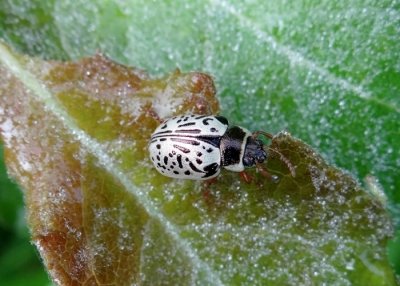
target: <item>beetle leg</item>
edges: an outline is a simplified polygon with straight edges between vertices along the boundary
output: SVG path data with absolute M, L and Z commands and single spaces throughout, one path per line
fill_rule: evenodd
M 244 171 L 243 171 L 239 173 L 240 177 L 247 183 L 250 183 L 252 180 L 253 179 L 251 175 L 250 175 Z

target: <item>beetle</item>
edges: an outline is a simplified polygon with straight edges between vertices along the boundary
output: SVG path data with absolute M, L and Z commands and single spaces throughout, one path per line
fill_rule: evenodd
M 257 137 L 262 134 L 269 139 L 274 138 L 271 134 L 261 131 L 252 132 L 240 126 L 229 126 L 228 120 L 224 116 L 190 114 L 186 115 L 176 116 L 166 120 L 157 127 L 151 136 L 148 147 L 151 160 L 158 172 L 168 177 L 181 179 L 204 180 L 208 180 L 216 177 L 220 173 L 221 167 L 234 172 L 240 172 L 246 181 L 250 179 L 244 172 L 245 168 L 257 165 L 263 173 L 268 176 L 273 177 L 259 166 L 266 160 L 268 156 L 267 152 L 264 148 L 264 143 Z M 269 149 L 280 155 L 281 159 L 286 163 L 293 174 L 293 168 L 285 157 L 279 152 L 270 148 Z

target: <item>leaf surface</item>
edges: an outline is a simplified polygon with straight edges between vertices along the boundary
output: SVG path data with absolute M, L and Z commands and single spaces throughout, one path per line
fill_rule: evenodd
M 381 201 L 361 189 L 351 176 L 329 165 L 309 146 L 285 132 L 277 134 L 269 147 L 283 155 L 295 169 L 293 173 L 277 153 L 272 151 L 265 167 L 280 179 L 276 183 L 253 170 L 249 174 L 254 178 L 250 184 L 243 183 L 236 173 L 224 171 L 214 185 L 208 186 L 198 182 L 169 179 L 158 174 L 152 166 L 147 154 L 148 138 L 162 118 L 181 113 L 216 114 L 219 110 L 212 79 L 205 74 L 176 72 L 158 79 L 151 78 L 144 72 L 117 64 L 100 55 L 74 62 L 47 62 L 17 55 L 1 44 L 0 49 L 0 127 L 9 169 L 24 189 L 32 236 L 54 281 L 62 285 L 141 284 L 145 285 L 172 284 L 226 285 L 305 284 L 356 285 L 396 285 L 394 273 L 387 260 L 385 246 L 393 231 L 392 224 Z
M 229 113 L 230 118 L 249 128 L 276 132 L 285 129 L 319 150 L 330 161 L 351 172 L 361 181 L 371 175 L 377 178 L 393 204 L 394 213 L 398 212 L 400 180 L 400 113 L 400 72 L 399 68 L 400 50 L 400 16 L 398 0 L 336 1 L 252 1 L 241 2 L 221 0 L 199 1 L 160 1 L 79 1 L 1 1 L 0 6 L 0 36 L 23 51 L 47 58 L 75 59 L 101 51 L 118 61 L 142 68 L 152 73 L 165 74 L 178 67 L 184 70 L 199 70 L 215 76 L 224 113 Z

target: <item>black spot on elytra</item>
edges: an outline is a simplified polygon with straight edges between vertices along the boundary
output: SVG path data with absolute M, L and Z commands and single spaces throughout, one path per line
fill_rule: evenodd
M 195 122 L 187 122 L 189 123 L 185 123 L 177 126 L 180 127 L 178 128 L 183 127 L 192 126 L 196 124 Z
M 182 122 L 182 119 L 180 119 L 176 122 L 178 123 Z
M 179 133 L 192 134 L 197 134 L 201 133 L 201 130 L 199 129 L 182 129 L 180 130 L 176 130 L 175 133 Z
M 161 147 L 160 143 L 159 145 L 158 143 L 156 146 L 157 149 L 160 149 Z
M 187 158 L 185 158 L 185 161 L 188 162 L 190 160 Z
M 210 129 L 211 132 L 217 132 L 217 129 L 213 127 L 213 128 Z
M 219 148 L 220 144 L 221 138 L 220 136 L 216 136 L 204 135 L 206 136 L 198 135 L 200 136 L 196 136 L 196 140 L 201 141 L 217 148 Z
M 182 155 L 178 154 L 177 156 L 177 160 L 179 167 L 179 168 L 183 168 L 182 161 Z
M 201 160 L 197 158 L 196 161 L 198 164 L 202 164 L 202 160 Z
M 160 156 L 158 154 L 156 157 L 159 162 L 160 160 Z
M 200 143 L 198 141 L 189 139 L 179 138 L 171 138 L 171 141 L 177 142 L 185 144 L 194 145 L 200 145 Z
M 164 134 L 172 133 L 172 130 L 164 130 L 166 131 L 161 131 L 156 133 L 156 134 L 153 135 L 156 136 Z
M 157 166 L 161 168 L 161 167 L 160 163 L 157 163 Z
M 173 165 L 176 166 L 176 162 L 172 162 Z
M 212 148 L 208 148 L 206 151 L 209 153 L 210 153 L 214 150 Z
M 189 118 L 190 117 L 185 117 L 183 121 L 186 122 Z
M 188 170 L 183 173 L 186 175 L 190 175 L 191 174 L 189 170 Z
M 205 178 L 209 177 L 213 175 L 217 172 L 217 171 L 219 167 L 220 166 L 216 163 L 211 163 L 213 164 L 210 164 L 204 167 L 203 170 L 207 173 L 202 177 Z
M 154 161 L 154 157 L 151 157 L 151 160 Z
M 176 155 L 176 152 L 174 151 L 170 152 L 173 154 L 171 155 Z
M 206 119 L 202 119 L 204 120 L 202 121 L 204 125 L 209 125 L 208 121 L 212 121 L 214 119 L 210 118 L 204 118 Z
M 197 167 L 191 162 L 190 161 L 189 165 L 192 170 L 196 172 L 201 172 L 201 170 L 197 169 Z
M 166 141 L 168 139 L 164 138 L 161 138 L 158 140 L 162 141 Z
M 167 124 L 165 124 L 160 128 L 163 129 L 167 128 Z
M 170 165 L 170 169 L 174 169 L 174 165 Z
M 184 153 L 190 153 L 190 149 L 184 147 L 179 145 L 174 144 L 173 147 L 183 152 Z
M 166 156 L 164 156 L 164 160 L 163 160 L 165 165 L 169 164 L 168 163 L 168 157 Z
M 177 171 L 173 171 L 173 173 L 179 175 L 179 172 Z
M 215 116 L 216 119 L 220 122 L 225 125 L 228 125 L 229 124 L 227 119 L 225 117 L 221 116 Z
M 200 156 L 201 158 L 202 154 L 201 152 L 197 152 L 196 154 L 199 158 Z
M 169 153 L 168 156 L 172 158 L 173 157 L 172 153 Z

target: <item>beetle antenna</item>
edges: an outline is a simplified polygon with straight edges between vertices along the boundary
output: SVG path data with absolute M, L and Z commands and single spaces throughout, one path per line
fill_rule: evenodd
M 275 175 L 270 174 L 267 169 L 264 168 L 261 163 L 256 163 L 256 168 L 263 176 L 268 178 L 272 181 L 274 182 L 278 182 L 279 181 L 279 177 Z
M 257 138 L 260 134 L 265 136 L 267 138 L 271 140 L 273 139 L 273 135 L 269 133 L 262 131 L 255 131 L 252 135 L 254 139 Z
M 288 158 L 283 155 L 282 153 L 277 150 L 270 147 L 268 147 L 268 150 L 271 151 L 276 154 L 279 155 L 279 159 L 283 162 L 285 163 L 289 170 L 293 178 L 294 177 L 296 176 L 295 168 Z

